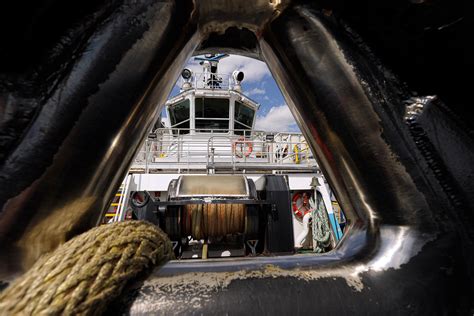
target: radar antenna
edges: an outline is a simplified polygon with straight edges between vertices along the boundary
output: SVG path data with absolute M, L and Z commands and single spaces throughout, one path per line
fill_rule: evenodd
M 222 83 L 222 78 L 217 76 L 218 71 L 218 64 L 220 60 L 229 56 L 228 54 L 207 54 L 202 57 L 195 57 L 194 60 L 199 61 L 199 64 L 203 66 L 203 70 L 205 75 L 205 80 L 207 85 L 212 88 L 220 88 L 220 84 Z

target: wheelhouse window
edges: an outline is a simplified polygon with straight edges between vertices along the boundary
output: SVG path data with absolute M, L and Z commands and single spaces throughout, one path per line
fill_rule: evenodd
M 252 127 L 253 122 L 255 113 L 255 111 L 249 107 L 238 101 L 235 102 L 234 119 L 234 128 L 235 132 L 233 133 L 240 135 L 244 134 L 244 130 L 250 130 Z
M 217 98 L 195 98 L 195 127 L 198 132 L 211 132 L 212 129 L 214 133 L 215 132 L 228 132 L 229 126 L 229 99 Z
M 190 103 L 189 99 L 186 99 L 169 107 L 169 112 L 171 127 L 173 128 L 186 129 L 190 129 Z M 190 130 L 181 130 L 179 134 L 188 134 Z M 173 131 L 174 134 L 178 131 Z

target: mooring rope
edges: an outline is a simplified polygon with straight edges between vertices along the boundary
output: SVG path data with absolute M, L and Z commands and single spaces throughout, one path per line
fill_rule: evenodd
M 314 252 L 319 253 L 326 252 L 331 244 L 331 230 L 326 208 L 321 197 L 317 196 L 319 197 L 314 198 L 314 197 L 309 200 L 311 208 L 312 224 L 313 248 Z
M 150 223 L 138 221 L 127 221 L 115 223 L 94 228 L 72 239 L 59 247 L 51 253 L 42 257 L 33 267 L 0 294 L 0 315 L 96 315 L 101 314 L 112 300 L 120 295 L 125 285 L 143 271 L 153 265 L 160 264 L 172 257 L 172 246 L 167 236 L 158 228 Z

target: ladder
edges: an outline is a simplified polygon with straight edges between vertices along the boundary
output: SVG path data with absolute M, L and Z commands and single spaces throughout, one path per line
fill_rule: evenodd
M 131 176 L 127 175 L 124 180 L 121 184 L 119 188 L 107 210 L 102 221 L 102 224 L 106 224 L 118 221 L 121 221 L 125 219 L 126 213 L 125 215 L 126 206 L 128 202 L 127 194 L 129 187 L 130 180 Z
M 119 209 L 123 202 L 123 194 L 125 185 L 126 184 L 122 183 L 119 188 L 113 199 L 106 212 L 103 219 L 102 224 L 105 224 L 113 222 L 115 217 L 117 216 Z

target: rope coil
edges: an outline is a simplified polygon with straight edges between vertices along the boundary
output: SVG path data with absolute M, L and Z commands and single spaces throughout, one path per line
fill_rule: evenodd
M 183 233 L 187 236 L 192 236 L 196 239 L 204 239 L 210 237 L 224 236 L 229 234 L 244 233 L 245 229 L 246 211 L 245 205 L 241 204 L 192 204 L 184 206 L 183 210 L 183 221 L 182 225 L 183 229 Z
M 44 256 L 26 273 L 0 294 L 0 315 L 34 315 L 38 314 L 57 315 L 96 315 L 101 314 L 112 300 L 119 296 L 127 282 L 133 279 L 141 272 L 153 265 L 159 264 L 172 258 L 172 246 L 166 235 L 158 227 L 146 222 L 129 221 L 115 223 L 94 228 L 72 239 L 59 247 L 53 252 Z

